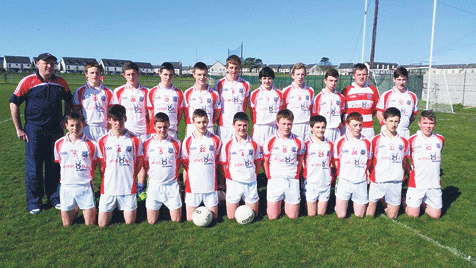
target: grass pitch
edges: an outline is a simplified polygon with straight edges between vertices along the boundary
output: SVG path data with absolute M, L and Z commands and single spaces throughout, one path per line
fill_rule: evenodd
M 124 225 L 120 215 L 114 219 L 112 225 L 102 229 L 96 226 L 85 226 L 80 218 L 69 228 L 62 228 L 60 213 L 55 209 L 48 209 L 37 215 L 30 215 L 26 210 L 24 178 L 24 144 L 18 140 L 10 117 L 8 100 L 17 84 L 1 84 L 0 85 L 0 99 L 3 107 L 0 111 L 0 176 L 3 186 L 0 190 L 0 267 L 38 267 L 135 266 L 139 267 L 158 266 L 188 267 L 237 266 L 269 267 L 274 266 L 347 266 L 454 267 L 476 266 L 476 194 L 474 153 L 476 149 L 474 129 L 476 110 L 455 106 L 456 114 L 438 114 L 436 131 L 446 137 L 442 164 L 443 214 L 441 219 L 434 220 L 425 215 L 414 220 L 401 213 L 394 222 L 383 215 L 381 210 L 376 218 L 357 219 L 353 216 L 339 221 L 330 207 L 328 216 L 320 217 L 307 217 L 303 212 L 297 220 L 290 220 L 284 216 L 278 220 L 270 222 L 265 215 L 265 178 L 260 177 L 261 213 L 251 225 L 241 225 L 227 219 L 222 208 L 218 221 L 207 228 L 199 228 L 188 222 L 172 223 L 164 216 L 156 225 L 150 226 L 145 219 L 144 204 L 139 204 L 138 223 L 131 226 Z M 159 79 L 141 77 L 141 83 L 147 86 L 154 86 Z M 73 90 L 83 82 L 76 76 L 77 82 L 67 77 Z M 180 88 L 185 89 L 193 82 L 184 79 Z M 411 128 L 413 134 L 417 127 L 414 123 Z M 112 88 L 124 82 L 119 80 Z

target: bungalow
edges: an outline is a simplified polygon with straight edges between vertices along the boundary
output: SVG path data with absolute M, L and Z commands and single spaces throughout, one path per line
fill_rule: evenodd
M 193 69 L 193 67 L 189 66 L 183 66 L 182 69 L 182 75 L 192 75 Z
M 122 73 L 122 69 L 126 61 L 127 63 L 129 60 L 108 59 L 101 59 L 99 63 L 103 68 L 105 73 L 108 74 L 120 74 Z
M 353 71 L 354 63 L 341 63 L 339 66 L 338 70 L 340 75 L 352 75 Z
M 291 70 L 293 66 L 292 64 L 284 64 L 286 65 L 282 65 L 278 68 L 278 72 L 282 74 L 290 74 L 291 72 Z
M 226 75 L 226 69 L 224 65 L 219 61 L 216 62 L 216 63 L 212 65 L 209 69 L 209 74 L 211 75 L 218 76 L 222 76 Z
M 97 60 L 92 58 L 88 58 L 68 57 L 63 57 L 60 63 L 60 71 L 63 73 L 81 73 L 85 71 L 85 67 L 88 63 L 97 62 Z
M 139 69 L 139 71 L 143 74 L 149 75 L 154 74 L 154 68 L 151 63 L 138 62 L 134 62 L 138 65 Z
M 32 67 L 30 58 L 29 57 L 19 56 L 4 56 L 3 61 L 3 67 L 6 71 L 15 72 L 27 72 L 31 71 Z
M 373 64 L 373 67 L 371 69 L 370 64 L 370 62 L 365 62 L 365 64 L 369 70 L 373 72 L 374 75 L 378 75 L 393 74 L 393 71 L 400 65 L 397 63 L 378 62 L 374 62 Z

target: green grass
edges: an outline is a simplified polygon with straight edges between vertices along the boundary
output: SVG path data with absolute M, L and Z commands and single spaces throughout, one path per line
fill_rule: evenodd
M 444 203 L 442 219 L 434 220 L 425 215 L 414 220 L 401 213 L 395 222 L 382 215 L 381 209 L 376 218 L 357 219 L 353 216 L 339 221 L 331 208 L 325 217 L 306 217 L 303 212 L 297 220 L 290 220 L 284 216 L 278 220 L 270 222 L 264 214 L 266 180 L 261 175 L 259 180 L 261 214 L 253 224 L 243 226 L 227 219 L 222 208 L 218 221 L 207 228 L 199 228 L 188 222 L 173 223 L 163 218 L 153 227 L 145 221 L 144 204 L 139 205 L 138 223 L 130 226 L 124 224 L 120 216 L 114 218 L 111 225 L 103 229 L 96 226 L 85 227 L 80 217 L 70 228 L 62 228 L 59 211 L 50 208 L 35 216 L 26 211 L 24 176 L 24 145 L 16 137 L 13 125 L 9 119 L 8 100 L 17 84 L 2 84 L 0 86 L 0 98 L 3 107 L 0 111 L 0 176 L 2 183 L 0 194 L 0 267 L 97 266 L 101 267 L 128 266 L 221 267 L 240 266 L 268 267 L 273 266 L 342 266 L 453 267 L 469 267 L 475 264 L 467 261 L 442 247 L 417 235 L 415 231 L 449 248 L 456 249 L 459 253 L 476 258 L 476 185 L 473 180 L 476 172 L 474 133 L 476 110 L 455 106 L 456 114 L 438 114 L 436 131 L 446 137 L 442 166 L 442 184 Z M 158 82 L 157 78 L 141 77 L 141 83 L 151 87 Z M 417 124 L 411 126 L 412 134 L 416 130 Z

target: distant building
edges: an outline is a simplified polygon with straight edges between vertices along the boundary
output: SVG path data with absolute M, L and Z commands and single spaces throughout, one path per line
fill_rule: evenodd
M 4 65 L 3 61 L 4 63 L 4 58 L 2 57 L 0 57 L 0 71 L 4 71 L 5 70 L 3 66 Z
M 272 64 L 267 66 L 270 67 L 275 73 L 279 73 L 279 68 L 282 66 L 279 64 Z
M 154 68 L 151 63 L 137 62 L 135 62 L 139 68 L 140 73 L 148 75 L 154 74 Z
M 174 69 L 174 71 L 175 75 L 180 76 L 182 75 L 182 62 L 178 61 L 180 62 L 168 62 L 171 63 L 173 65 Z
M 193 69 L 193 67 L 189 66 L 183 66 L 182 69 L 182 75 L 192 75 Z
M 85 66 L 89 63 L 97 62 L 97 60 L 93 58 L 89 58 L 69 57 L 63 57 L 60 63 L 60 71 L 63 73 L 81 73 L 85 71 Z
M 216 62 L 216 63 L 212 65 L 209 69 L 209 73 L 210 75 L 219 76 L 225 76 L 226 74 L 226 69 L 224 65 L 219 61 Z
M 15 72 L 30 72 L 32 69 L 31 61 L 29 57 L 21 56 L 4 56 L 3 59 L 3 67 L 6 71 Z
M 292 64 L 288 64 L 284 65 L 280 65 L 278 69 L 278 72 L 282 74 L 290 74 L 291 72 L 291 70 L 293 66 Z
M 33 57 L 33 60 L 31 62 L 32 70 L 36 70 L 37 69 L 36 67 L 37 57 Z M 54 65 L 55 65 L 55 70 L 56 72 L 60 72 L 61 68 L 60 63 L 59 63 L 56 61 Z
M 127 63 L 129 60 L 109 59 L 101 59 L 99 63 L 103 68 L 105 73 L 108 74 L 120 74 L 122 73 L 122 69 L 126 61 Z
M 398 63 L 378 62 L 374 62 L 373 64 L 373 68 L 370 67 L 370 62 L 365 62 L 365 64 L 369 70 L 373 72 L 376 75 L 393 74 L 394 70 L 398 68 L 399 64 Z
M 353 69 L 354 63 L 341 63 L 338 68 L 339 74 L 342 75 L 352 75 L 353 71 Z

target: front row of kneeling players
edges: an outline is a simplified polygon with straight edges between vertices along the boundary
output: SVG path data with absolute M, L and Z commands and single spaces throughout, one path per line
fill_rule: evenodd
M 409 173 L 408 190 L 406 196 L 406 212 L 409 216 L 418 217 L 423 202 L 426 214 L 434 218 L 441 217 L 442 197 L 440 182 L 440 163 L 444 137 L 433 132 L 436 120 L 433 111 L 422 111 L 418 124 L 421 129 L 407 140 L 397 134 L 396 129 L 400 120 L 400 110 L 391 107 L 384 112 L 385 129 L 371 140 L 365 139 L 361 134 L 363 118 L 359 113 L 351 113 L 346 119 L 347 132 L 333 143 L 325 139 L 326 118 L 314 115 L 309 122 L 313 135 L 305 142 L 291 132 L 294 117 L 290 110 L 284 109 L 277 113 L 277 132 L 266 139 L 261 146 L 248 135 L 248 116 L 242 112 L 237 113 L 232 120 L 236 135 L 222 145 L 219 137 L 207 131 L 208 119 L 205 111 L 198 109 L 193 112 L 194 132 L 181 143 L 178 139 L 168 135 L 169 119 L 165 113 L 156 113 L 154 122 L 155 134 L 143 143 L 125 128 L 126 112 L 122 105 L 114 105 L 107 110 L 111 130 L 95 143 L 83 136 L 84 118 L 75 112 L 66 116 L 65 123 L 68 133 L 55 144 L 55 160 L 61 165 L 61 214 L 64 227 L 70 225 L 81 208 L 87 226 L 95 223 L 96 215 L 92 185 L 95 166 L 99 163 L 102 176 L 98 218 L 98 225 L 102 227 L 108 224 L 116 207 L 123 212 L 125 223 L 130 225 L 136 221 L 137 191 L 135 180 L 143 161 L 149 177 L 146 204 L 148 222 L 153 225 L 158 219 L 160 207 L 164 204 L 169 209 L 171 221 L 182 221 L 182 201 L 177 180 L 180 164 L 184 166 L 185 203 L 187 220 L 191 222 L 193 211 L 203 203 L 211 212 L 215 220 L 218 215 L 218 193 L 216 189 L 216 170 L 226 178 L 226 206 L 228 218 L 233 219 L 241 200 L 257 214 L 258 206 L 257 174 L 262 163 L 268 180 L 267 191 L 267 214 L 270 220 L 280 217 L 284 199 L 284 212 L 290 218 L 298 218 L 301 200 L 300 189 L 300 178 L 302 174 L 308 215 L 325 215 L 331 190 L 332 178 L 337 176 L 335 210 L 338 218 L 347 217 L 348 200 L 352 199 L 354 214 L 358 217 L 375 214 L 378 201 L 383 201 L 387 215 L 392 218 L 396 218 L 401 202 L 402 183 L 405 173 Z M 407 162 L 411 157 L 411 167 Z

